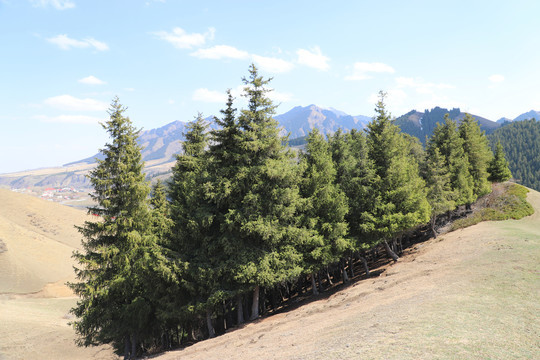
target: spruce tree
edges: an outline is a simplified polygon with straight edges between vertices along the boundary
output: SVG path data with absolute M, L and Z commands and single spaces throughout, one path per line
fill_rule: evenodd
M 445 162 L 444 158 L 440 153 L 438 148 L 434 147 L 426 154 L 425 169 L 425 177 L 427 189 L 427 198 L 431 208 L 431 218 L 430 223 L 433 234 L 436 238 L 437 234 L 435 227 L 437 217 L 455 208 L 455 192 L 452 190 L 450 180 L 450 174 Z
M 455 202 L 457 206 L 464 205 L 468 206 L 476 200 L 476 196 L 474 192 L 474 180 L 470 172 L 470 167 L 468 157 L 463 148 L 463 140 L 459 135 L 455 121 L 451 120 L 448 114 L 445 114 L 445 124 L 438 123 L 431 138 L 428 140 L 427 149 L 427 153 L 433 153 L 432 149 L 436 147 L 444 158 L 445 164 L 449 170 L 450 174 L 450 180 L 452 188 L 456 194 Z
M 283 146 L 283 138 L 279 136 L 278 124 L 272 117 L 275 111 L 275 106 L 267 96 L 269 80 L 260 76 L 256 67 L 252 64 L 249 69 L 250 77 L 242 79 L 245 85 L 244 93 L 249 105 L 239 113 L 238 122 L 240 130 L 238 147 L 240 150 L 235 161 L 236 173 L 231 183 L 230 195 L 237 198 L 232 202 L 224 219 L 230 232 L 237 235 L 238 239 L 234 257 L 236 265 L 235 278 L 239 287 L 253 290 L 251 319 L 257 318 L 259 313 L 259 287 L 272 287 L 279 283 L 296 278 L 302 273 L 302 257 L 297 245 L 310 239 L 310 233 L 299 226 L 301 201 L 298 185 L 301 175 L 298 166 L 294 163 L 293 154 Z
M 81 242 L 84 250 L 73 252 L 78 265 L 75 269 L 78 282 L 68 284 L 80 298 L 71 312 L 77 317 L 72 323 L 79 337 L 77 344 L 86 346 L 110 343 L 120 353 L 123 349 L 125 358 L 136 357 L 139 343 L 152 339 L 159 327 L 156 321 L 157 304 L 152 285 L 168 273 L 163 257 L 152 233 L 151 218 L 147 199 L 150 189 L 143 172 L 143 164 L 137 139 L 138 133 L 128 118 L 124 116 L 125 109 L 115 97 L 109 110 L 110 119 L 102 125 L 112 139 L 101 151 L 104 157 L 90 173 L 89 178 L 94 190 L 91 196 L 97 205 L 89 208 L 88 213 L 99 216 L 98 220 L 86 222 L 79 230 L 85 239 Z
M 306 272 L 311 274 L 314 295 L 318 293 L 313 273 L 332 263 L 336 263 L 349 251 L 353 249 L 353 244 L 347 236 L 347 224 L 344 218 L 348 211 L 347 200 L 345 195 L 335 183 L 336 172 L 332 159 L 328 143 L 315 127 L 308 135 L 305 153 L 301 153 L 301 162 L 304 169 L 304 174 L 301 186 L 301 194 L 308 202 L 304 213 L 306 227 L 315 230 L 319 236 L 313 242 L 306 244 L 306 248 L 302 252 L 304 256 L 304 268 Z
M 487 169 L 493 155 L 489 147 L 487 139 L 484 132 L 480 128 L 478 123 L 471 115 L 466 114 L 459 126 L 459 134 L 463 141 L 463 148 L 469 162 L 469 171 L 473 179 L 474 186 L 473 191 L 476 197 L 480 197 L 492 191 L 488 180 L 488 173 Z
M 375 110 L 377 114 L 367 127 L 367 134 L 369 157 L 372 159 L 377 180 L 374 184 L 373 190 L 378 198 L 378 202 L 372 212 L 376 225 L 373 230 L 378 238 L 382 241 L 391 257 L 396 261 L 398 257 L 388 244 L 388 240 L 394 240 L 406 231 L 428 221 L 430 214 L 430 209 L 426 197 L 425 183 L 419 175 L 418 164 L 412 155 L 406 140 L 385 109 L 384 98 L 385 94 L 381 92 L 380 97 Z
M 503 182 L 509 180 L 512 176 L 511 172 L 509 168 L 509 164 L 505 157 L 504 151 L 500 141 L 498 141 L 496 147 L 494 156 L 489 165 L 488 170 L 489 176 L 488 180 L 492 182 Z

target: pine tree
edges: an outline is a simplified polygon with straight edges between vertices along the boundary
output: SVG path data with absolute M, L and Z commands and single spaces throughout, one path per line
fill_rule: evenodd
M 170 218 L 170 205 L 166 196 L 167 191 L 162 181 L 158 179 L 152 188 L 150 203 L 152 210 L 153 233 L 156 235 L 160 244 L 167 244 L 170 239 L 171 231 L 173 224 L 172 220 Z
M 508 162 L 505 157 L 504 151 L 500 142 L 498 140 L 496 147 L 494 156 L 488 167 L 489 176 L 488 180 L 492 182 L 503 182 L 509 180 L 512 176 L 509 166 Z
M 444 158 L 446 167 L 449 169 L 451 185 L 456 194 L 455 202 L 457 206 L 464 205 L 471 205 L 476 199 L 474 191 L 474 180 L 470 172 L 470 167 L 468 157 L 463 148 L 463 140 L 459 135 L 457 128 L 456 122 L 450 119 L 446 113 L 444 124 L 437 123 L 436 127 L 431 138 L 428 140 L 427 153 L 433 153 L 432 149 L 436 147 Z
M 410 152 L 410 147 L 398 128 L 393 122 L 386 110 L 384 102 L 385 94 L 381 92 L 379 101 L 376 106 L 376 117 L 367 125 L 367 134 L 369 157 L 373 161 L 375 173 L 378 178 L 373 189 L 378 199 L 372 214 L 376 224 L 374 231 L 376 235 L 384 244 L 389 254 L 395 261 L 399 258 L 390 248 L 387 241 L 394 240 L 406 231 L 428 221 L 430 214 L 430 209 L 426 198 L 425 183 L 419 175 L 418 165 Z
M 425 164 L 425 175 L 427 190 L 427 198 L 431 208 L 431 218 L 430 222 L 432 231 L 435 237 L 437 236 L 435 225 L 438 216 L 447 212 L 455 208 L 455 192 L 452 190 L 450 180 L 450 174 L 445 162 L 444 158 L 440 153 L 438 148 L 434 147 L 427 153 Z
M 463 148 L 469 162 L 469 171 L 473 179 L 474 185 L 473 191 L 476 197 L 480 197 L 491 192 L 491 187 L 488 181 L 488 173 L 487 169 L 493 155 L 489 147 L 488 142 L 484 132 L 480 130 L 480 127 L 476 120 L 470 115 L 466 114 L 459 126 L 459 134 L 463 141 Z
M 307 273 L 311 273 L 313 289 L 314 294 L 318 293 L 313 273 L 332 263 L 336 263 L 349 251 L 353 249 L 353 244 L 347 236 L 347 224 L 344 218 L 348 211 L 347 200 L 345 195 L 335 183 L 336 172 L 332 159 L 328 143 L 316 128 L 309 133 L 307 140 L 306 152 L 301 154 L 301 160 L 304 170 L 304 174 L 301 189 L 302 196 L 307 199 L 308 204 L 304 213 L 306 227 L 315 230 L 319 236 L 312 242 L 307 244 L 302 252 L 304 256 L 304 268 Z
M 225 219 L 229 231 L 237 235 L 241 245 L 235 249 L 235 278 L 240 288 L 249 288 L 253 290 L 251 319 L 257 318 L 259 313 L 259 287 L 272 287 L 279 283 L 296 278 L 302 273 L 302 257 L 298 250 L 298 244 L 309 240 L 310 233 L 298 226 L 301 202 L 298 186 L 300 179 L 299 167 L 293 161 L 293 154 L 282 145 L 283 140 L 279 135 L 278 123 L 272 118 L 276 107 L 266 95 L 270 90 L 266 88 L 270 80 L 266 80 L 258 74 L 256 67 L 252 64 L 249 70 L 249 77 L 243 79 L 245 96 L 249 102 L 247 108 L 241 111 L 238 120 L 240 130 L 238 146 L 240 150 L 235 162 L 236 174 L 231 184 L 230 193 L 236 197 L 236 201 L 232 202 Z
M 143 164 L 137 139 L 138 133 L 129 119 L 123 115 L 125 110 L 115 97 L 109 110 L 110 119 L 102 125 L 112 139 L 101 151 L 104 157 L 90 173 L 89 178 L 94 190 L 92 197 L 97 205 L 88 209 L 89 213 L 99 216 L 99 220 L 86 222 L 79 230 L 83 236 L 83 251 L 76 251 L 73 255 L 79 265 L 75 270 L 78 282 L 69 284 L 80 299 L 71 311 L 77 318 L 72 324 L 79 336 L 78 344 L 83 346 L 111 343 L 119 353 L 123 348 L 125 358 L 136 357 L 139 343 L 152 338 L 159 325 L 155 323 L 157 302 L 151 286 L 168 272 L 163 257 L 152 233 L 151 218 L 147 199 L 150 189 L 143 172 Z

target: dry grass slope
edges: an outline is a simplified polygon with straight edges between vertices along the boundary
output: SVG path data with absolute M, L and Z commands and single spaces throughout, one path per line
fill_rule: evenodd
M 72 359 L 111 358 L 111 352 L 105 347 L 90 349 L 77 348 L 74 343 L 75 335 L 68 323 L 70 317 L 69 310 L 75 303 L 76 299 L 70 289 L 65 286 L 65 282 L 74 279 L 72 251 L 80 247 L 81 237 L 73 225 L 83 223 L 87 217 L 85 212 L 29 196 L 15 193 L 0 188 L 0 240 L 3 245 L 0 254 L 0 359 Z

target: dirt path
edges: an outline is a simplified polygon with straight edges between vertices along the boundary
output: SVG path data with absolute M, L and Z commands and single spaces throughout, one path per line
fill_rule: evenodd
M 451 233 L 418 245 L 413 251 L 378 277 L 359 282 L 323 299 L 309 303 L 296 310 L 268 317 L 214 339 L 201 342 L 183 350 L 171 352 L 159 357 L 160 360 L 181 359 L 358 359 L 460 359 L 464 358 L 487 359 L 535 359 L 540 351 L 540 232 L 540 192 L 530 192 L 529 199 L 536 211 L 534 215 L 519 221 L 488 222 Z

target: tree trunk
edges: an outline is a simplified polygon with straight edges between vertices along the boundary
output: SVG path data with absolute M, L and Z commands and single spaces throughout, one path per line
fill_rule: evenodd
M 126 335 L 124 338 L 124 360 L 128 360 L 130 357 L 130 339 L 129 335 Z
M 323 290 L 321 276 L 320 272 L 321 271 L 317 272 L 317 276 L 318 288 L 322 293 Z
M 136 335 L 132 335 L 131 338 L 131 354 L 130 359 L 136 359 L 136 358 L 137 352 L 136 354 L 137 346 L 137 339 Z
M 355 274 L 354 273 L 354 263 L 352 255 L 350 258 L 349 256 L 349 266 L 351 277 L 352 278 L 354 278 Z
M 213 328 L 212 319 L 212 311 L 209 309 L 207 309 L 206 312 L 206 322 L 208 330 L 209 336 L 209 338 L 212 338 L 216 336 L 214 326 Z
M 313 295 L 318 295 L 319 293 L 315 279 L 315 277 L 314 273 L 311 273 L 311 279 Z
M 240 325 L 244 323 L 244 314 L 243 305 L 242 296 L 243 295 L 239 294 L 237 296 L 237 324 Z
M 387 241 L 385 239 L 383 243 L 389 257 L 391 257 L 394 261 L 398 261 L 399 257 L 396 254 L 390 247 Z
M 367 277 L 368 275 L 369 277 L 370 273 L 367 261 L 364 257 L 360 257 L 361 262 L 362 261 L 366 274 Z
M 326 275 L 327 281 L 329 285 L 329 286 L 333 286 L 333 283 L 330 276 L 328 269 L 328 266 L 326 269 Z
M 348 283 L 349 280 L 344 260 L 340 260 L 340 266 L 342 274 L 343 284 Z
M 259 285 L 256 285 L 253 291 L 253 299 L 251 315 L 250 320 L 254 320 L 258 318 L 259 316 L 259 292 L 260 288 Z
M 437 238 L 437 232 L 435 228 L 436 219 L 434 216 L 431 220 L 431 228 L 434 238 Z

